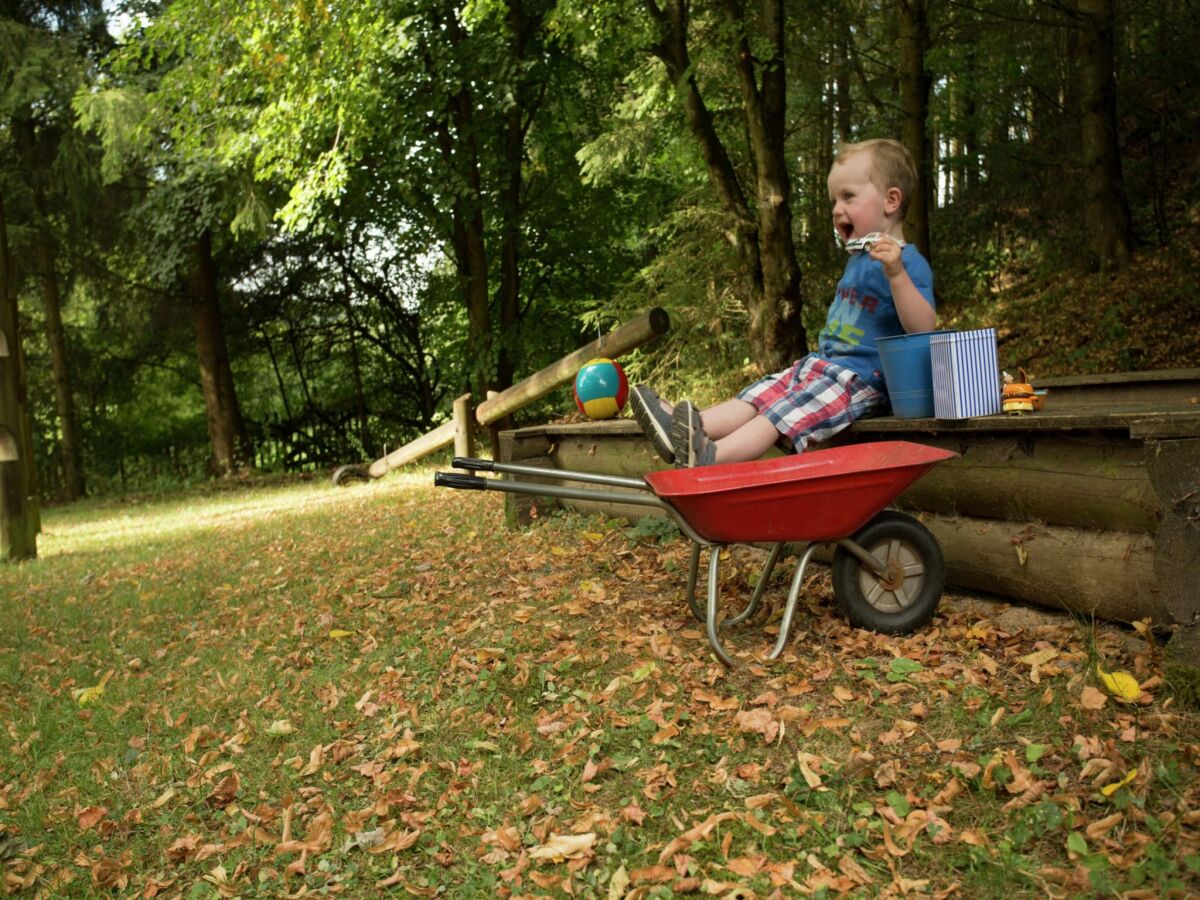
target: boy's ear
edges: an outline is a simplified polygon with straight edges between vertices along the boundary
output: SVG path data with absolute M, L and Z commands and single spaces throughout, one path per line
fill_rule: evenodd
M 885 203 L 885 212 L 889 215 L 895 214 L 900 208 L 903 198 L 903 193 L 899 187 L 893 186 L 887 189 L 884 195 Z

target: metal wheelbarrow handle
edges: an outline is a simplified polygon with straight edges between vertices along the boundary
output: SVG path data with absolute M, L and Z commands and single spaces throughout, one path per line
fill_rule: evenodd
M 493 491 L 507 493 L 652 507 L 673 513 L 671 507 L 652 493 L 645 483 L 637 480 L 531 467 L 503 464 L 481 461 L 492 466 L 492 471 L 543 478 L 561 478 L 619 487 L 639 487 L 643 493 L 631 493 L 627 491 L 600 491 L 566 485 L 539 483 L 486 478 L 465 474 L 436 472 L 434 486 L 460 489 Z
M 487 490 L 486 480 L 472 475 L 452 473 L 435 472 L 434 484 L 438 487 L 449 487 L 458 489 Z
M 478 458 L 464 457 L 453 457 L 451 464 L 453 468 L 475 471 L 494 471 L 494 464 L 492 460 Z
M 466 457 L 454 457 L 451 464 L 454 468 L 476 471 L 484 471 L 560 481 L 569 480 L 578 482 L 625 488 L 653 494 L 651 487 L 642 479 L 617 476 L 588 472 L 496 462 L 491 460 Z M 590 499 L 595 492 L 582 491 L 577 495 L 557 495 L 577 499 Z

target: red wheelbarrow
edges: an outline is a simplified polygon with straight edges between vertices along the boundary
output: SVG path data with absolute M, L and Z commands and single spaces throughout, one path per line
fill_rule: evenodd
M 664 510 L 693 543 L 686 599 L 695 617 L 705 623 L 713 651 L 726 666 L 734 665 L 720 641 L 720 630 L 742 623 L 756 611 L 766 584 L 787 542 L 807 542 L 794 574 L 777 641 L 769 658 L 777 658 L 785 647 L 806 568 L 819 544 L 834 542 L 832 577 L 836 603 L 852 624 L 886 633 L 907 633 L 931 621 L 944 587 L 944 562 L 937 540 L 917 519 L 885 508 L 906 488 L 937 463 L 958 456 L 954 452 L 903 441 L 884 441 L 844 446 L 772 459 L 688 469 L 666 469 L 648 473 L 641 479 L 503 463 L 471 458 L 454 458 L 454 468 L 623 488 L 619 491 L 481 477 L 471 474 L 435 473 L 436 486 L 640 505 Z M 742 612 L 721 622 L 718 617 L 719 547 L 723 544 L 765 542 L 773 545 L 750 602 Z M 695 594 L 701 546 L 710 547 L 706 610 L 698 606 Z

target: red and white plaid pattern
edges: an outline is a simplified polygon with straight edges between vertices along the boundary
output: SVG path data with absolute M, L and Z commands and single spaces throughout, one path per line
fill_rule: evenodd
M 868 384 L 852 370 L 810 354 L 783 371 L 763 378 L 741 391 L 737 397 L 751 403 L 761 415 L 766 416 L 797 453 L 802 453 L 809 442 L 821 443 L 849 426 L 856 419 L 885 412 L 888 402 L 885 394 Z

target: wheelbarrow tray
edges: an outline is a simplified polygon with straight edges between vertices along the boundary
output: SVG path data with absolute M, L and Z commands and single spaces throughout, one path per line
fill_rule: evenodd
M 933 465 L 956 456 L 954 452 L 904 441 L 886 441 L 842 446 L 772 459 L 686 469 L 665 469 L 646 474 L 645 479 L 658 497 L 669 502 L 698 534 L 713 543 L 801 541 L 816 542 L 837 540 L 855 533 Z

